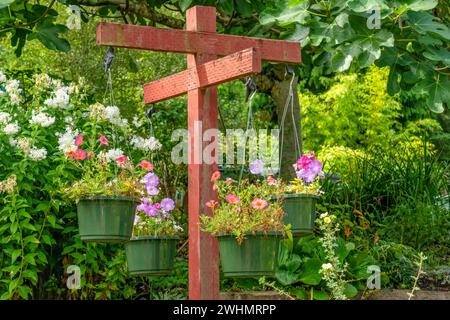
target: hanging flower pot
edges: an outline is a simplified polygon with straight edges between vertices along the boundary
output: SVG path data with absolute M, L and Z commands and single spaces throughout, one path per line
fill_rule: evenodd
M 283 203 L 283 209 L 285 214 L 283 223 L 286 225 L 291 224 L 291 231 L 294 236 L 300 236 L 312 234 L 314 229 L 315 213 L 315 209 L 316 203 L 318 196 L 311 194 L 286 194 L 281 196 Z
M 273 276 L 276 270 L 277 266 L 279 243 L 283 236 L 283 232 L 271 231 L 266 232 L 257 232 L 254 234 L 247 234 L 241 244 L 234 235 L 228 234 L 221 234 L 217 235 L 222 270 L 225 277 L 245 278 L 267 276 Z
M 79 228 L 80 238 L 85 241 L 100 242 L 121 242 L 128 241 L 131 236 L 135 213 L 136 203 L 131 197 L 117 196 L 95 196 L 82 199 L 78 202 L 77 208 Z
M 126 255 L 128 267 L 128 271 L 130 275 L 162 275 L 169 274 L 173 269 L 174 262 L 176 255 L 176 250 L 178 239 L 176 236 L 161 236 L 157 237 L 146 236 L 142 237 L 135 237 L 133 238 L 125 244 Z

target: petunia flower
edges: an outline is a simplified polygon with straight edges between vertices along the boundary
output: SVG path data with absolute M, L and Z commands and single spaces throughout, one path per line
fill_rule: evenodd
M 175 207 L 174 201 L 170 198 L 164 198 L 163 200 L 162 198 L 160 205 L 161 205 L 161 209 L 167 212 L 170 211 L 172 211 Z
M 264 162 L 261 160 L 257 159 L 257 160 L 252 161 L 249 166 L 249 169 L 252 174 L 256 175 L 261 174 L 264 168 Z
M 155 173 L 151 172 L 150 172 L 144 176 L 142 180 L 142 182 L 146 184 L 147 185 L 155 187 L 157 186 L 159 182 L 159 178 L 158 177 Z
M 240 202 L 240 200 L 238 196 L 232 194 L 228 194 L 226 197 L 226 200 L 229 204 L 234 205 L 239 204 Z
M 159 189 L 155 186 L 147 184 L 146 186 L 146 190 L 148 195 L 155 195 L 159 194 Z
M 87 157 L 88 159 L 92 158 L 92 157 L 94 154 L 94 152 L 90 151 L 89 153 L 88 151 Z
M 272 176 L 268 176 L 266 180 L 269 185 L 275 185 L 277 182 L 277 180 Z

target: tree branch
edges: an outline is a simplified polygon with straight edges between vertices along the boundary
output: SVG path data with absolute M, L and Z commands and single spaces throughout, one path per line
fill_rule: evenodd
M 152 21 L 172 28 L 181 29 L 184 27 L 184 21 L 158 12 L 152 8 L 151 9 L 145 1 L 141 1 L 137 2 L 130 2 L 128 5 L 127 11 L 132 13 L 143 18 L 148 19 Z M 79 0 L 78 3 L 81 6 L 100 7 L 109 5 L 116 6 L 121 9 L 125 10 L 127 6 L 127 0 Z

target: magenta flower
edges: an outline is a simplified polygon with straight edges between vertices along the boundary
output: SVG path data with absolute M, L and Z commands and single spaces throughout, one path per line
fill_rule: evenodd
M 175 207 L 174 201 L 170 198 L 163 198 L 161 202 L 161 208 L 162 210 L 167 212 L 168 211 L 172 211 Z
M 319 161 L 316 159 L 315 159 L 311 162 L 310 166 L 310 170 L 316 174 L 320 174 L 322 170 L 323 166 L 323 164 Z
M 254 209 L 261 210 L 267 207 L 268 206 L 268 202 L 266 200 L 258 198 L 255 198 L 252 202 L 252 206 Z
M 261 171 L 262 173 L 264 167 L 264 163 L 263 161 L 258 159 L 251 162 L 249 166 L 250 172 L 255 175 L 261 174 Z
M 240 202 L 240 200 L 238 196 L 232 194 L 228 194 L 226 197 L 226 200 L 229 204 L 234 205 L 239 204 Z

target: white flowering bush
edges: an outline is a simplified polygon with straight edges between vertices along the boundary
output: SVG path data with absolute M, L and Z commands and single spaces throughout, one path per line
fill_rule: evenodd
M 111 270 L 116 270 L 116 274 L 127 277 L 122 248 L 105 247 L 82 243 L 78 236 L 77 223 L 74 203 L 59 191 L 74 184 L 81 176 L 73 157 L 88 157 L 88 151 L 84 154 L 75 143 L 80 134 L 87 138 L 94 132 L 101 133 L 111 139 L 108 151 L 100 155 L 113 164 L 118 164 L 116 160 L 126 154 L 134 159 L 155 158 L 162 146 L 157 139 L 146 134 L 145 115 L 137 116 L 130 122 L 124 117 L 117 106 L 110 106 L 95 102 L 83 89 L 82 79 L 78 84 L 63 82 L 44 74 L 20 77 L 21 81 L 10 77 L 0 70 L 0 247 L 0 299 L 37 298 L 54 294 L 60 297 L 89 299 L 108 297 L 113 289 L 106 285 Z M 82 266 L 82 290 L 72 291 L 67 290 L 65 269 L 70 263 Z M 122 278 L 116 281 L 127 284 L 127 296 L 133 295 L 133 280 Z

